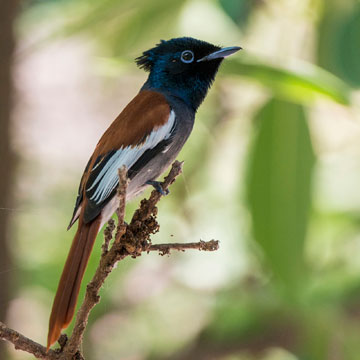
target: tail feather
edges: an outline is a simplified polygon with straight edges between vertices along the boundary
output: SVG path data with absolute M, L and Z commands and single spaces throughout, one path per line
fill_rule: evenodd
M 49 328 L 47 349 L 58 340 L 62 330 L 68 326 L 72 320 L 75 310 L 81 282 L 96 238 L 100 225 L 100 216 L 89 224 L 85 224 L 80 220 L 79 226 L 73 241 L 62 273 L 54 300 L 49 322 Z

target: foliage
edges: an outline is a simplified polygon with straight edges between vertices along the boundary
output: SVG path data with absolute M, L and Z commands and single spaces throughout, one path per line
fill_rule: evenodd
M 281 281 L 289 295 L 296 296 L 305 279 L 306 271 L 304 260 L 304 245 L 311 198 L 311 177 L 314 157 L 304 110 L 301 106 L 277 100 L 271 100 L 260 110 L 255 119 L 259 128 L 254 143 L 254 149 L 251 158 L 248 183 L 249 204 L 253 219 L 254 237 L 262 249 L 269 266 L 275 277 Z

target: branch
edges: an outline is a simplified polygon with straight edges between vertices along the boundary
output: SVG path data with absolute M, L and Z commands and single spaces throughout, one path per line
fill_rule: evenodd
M 188 249 L 195 249 L 203 251 L 212 251 L 217 250 L 219 246 L 218 241 L 212 240 L 208 242 L 202 241 L 195 243 L 173 243 L 153 245 L 150 239 L 151 235 L 157 233 L 160 227 L 156 220 L 157 212 L 157 204 L 162 196 L 158 191 L 153 190 L 149 198 L 141 201 L 140 206 L 135 212 L 129 224 L 124 223 L 126 195 L 128 181 L 126 168 L 122 167 L 119 171 L 119 185 L 117 194 L 119 201 L 119 207 L 117 211 L 118 221 L 115 237 L 113 233 L 115 229 L 115 222 L 110 220 L 104 232 L 104 242 L 100 262 L 92 279 L 87 286 L 84 300 L 77 314 L 73 331 L 69 341 L 64 334 L 59 340 L 60 349 L 46 353 L 46 348 L 26 338 L 20 334 L 0 323 L 0 337 L 13 343 L 16 348 L 32 353 L 37 358 L 62 360 L 85 359 L 80 351 L 84 332 L 86 328 L 90 312 L 100 300 L 99 292 L 107 277 L 119 261 L 129 256 L 136 258 L 144 252 L 157 251 L 162 255 L 169 254 L 171 250 L 184 251 Z M 161 184 L 165 193 L 169 187 L 182 172 L 183 162 L 175 161 L 169 173 Z M 15 335 L 3 335 L 4 329 Z M 113 239 L 112 247 L 109 245 Z
M 47 359 L 49 360 L 58 359 L 58 355 L 56 351 L 50 350 L 46 353 L 46 347 L 39 344 L 12 329 L 8 327 L 0 321 L 0 339 L 9 341 L 16 347 L 14 348 L 33 354 L 36 358 L 43 359 Z
M 207 241 L 200 240 L 200 242 L 192 243 L 176 243 L 160 244 L 150 245 L 147 251 L 159 251 L 160 255 L 164 255 L 169 254 L 171 250 L 184 251 L 190 249 L 196 249 L 202 251 L 214 251 L 219 249 L 219 241 L 217 240 L 212 240 L 205 242 Z

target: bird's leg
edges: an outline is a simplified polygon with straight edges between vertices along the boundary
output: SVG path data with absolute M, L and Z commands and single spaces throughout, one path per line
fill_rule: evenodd
M 154 187 L 161 195 L 165 196 L 169 194 L 169 189 L 164 190 L 162 187 L 161 183 L 158 181 L 150 180 L 145 183 L 148 185 L 150 185 Z

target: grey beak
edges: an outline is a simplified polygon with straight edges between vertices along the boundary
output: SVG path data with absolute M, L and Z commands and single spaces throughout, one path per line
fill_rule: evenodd
M 242 49 L 243 48 L 236 46 L 232 46 L 234 47 L 229 47 L 223 48 L 204 57 L 196 61 L 199 62 L 208 61 L 220 58 L 224 58 L 229 56 Z

